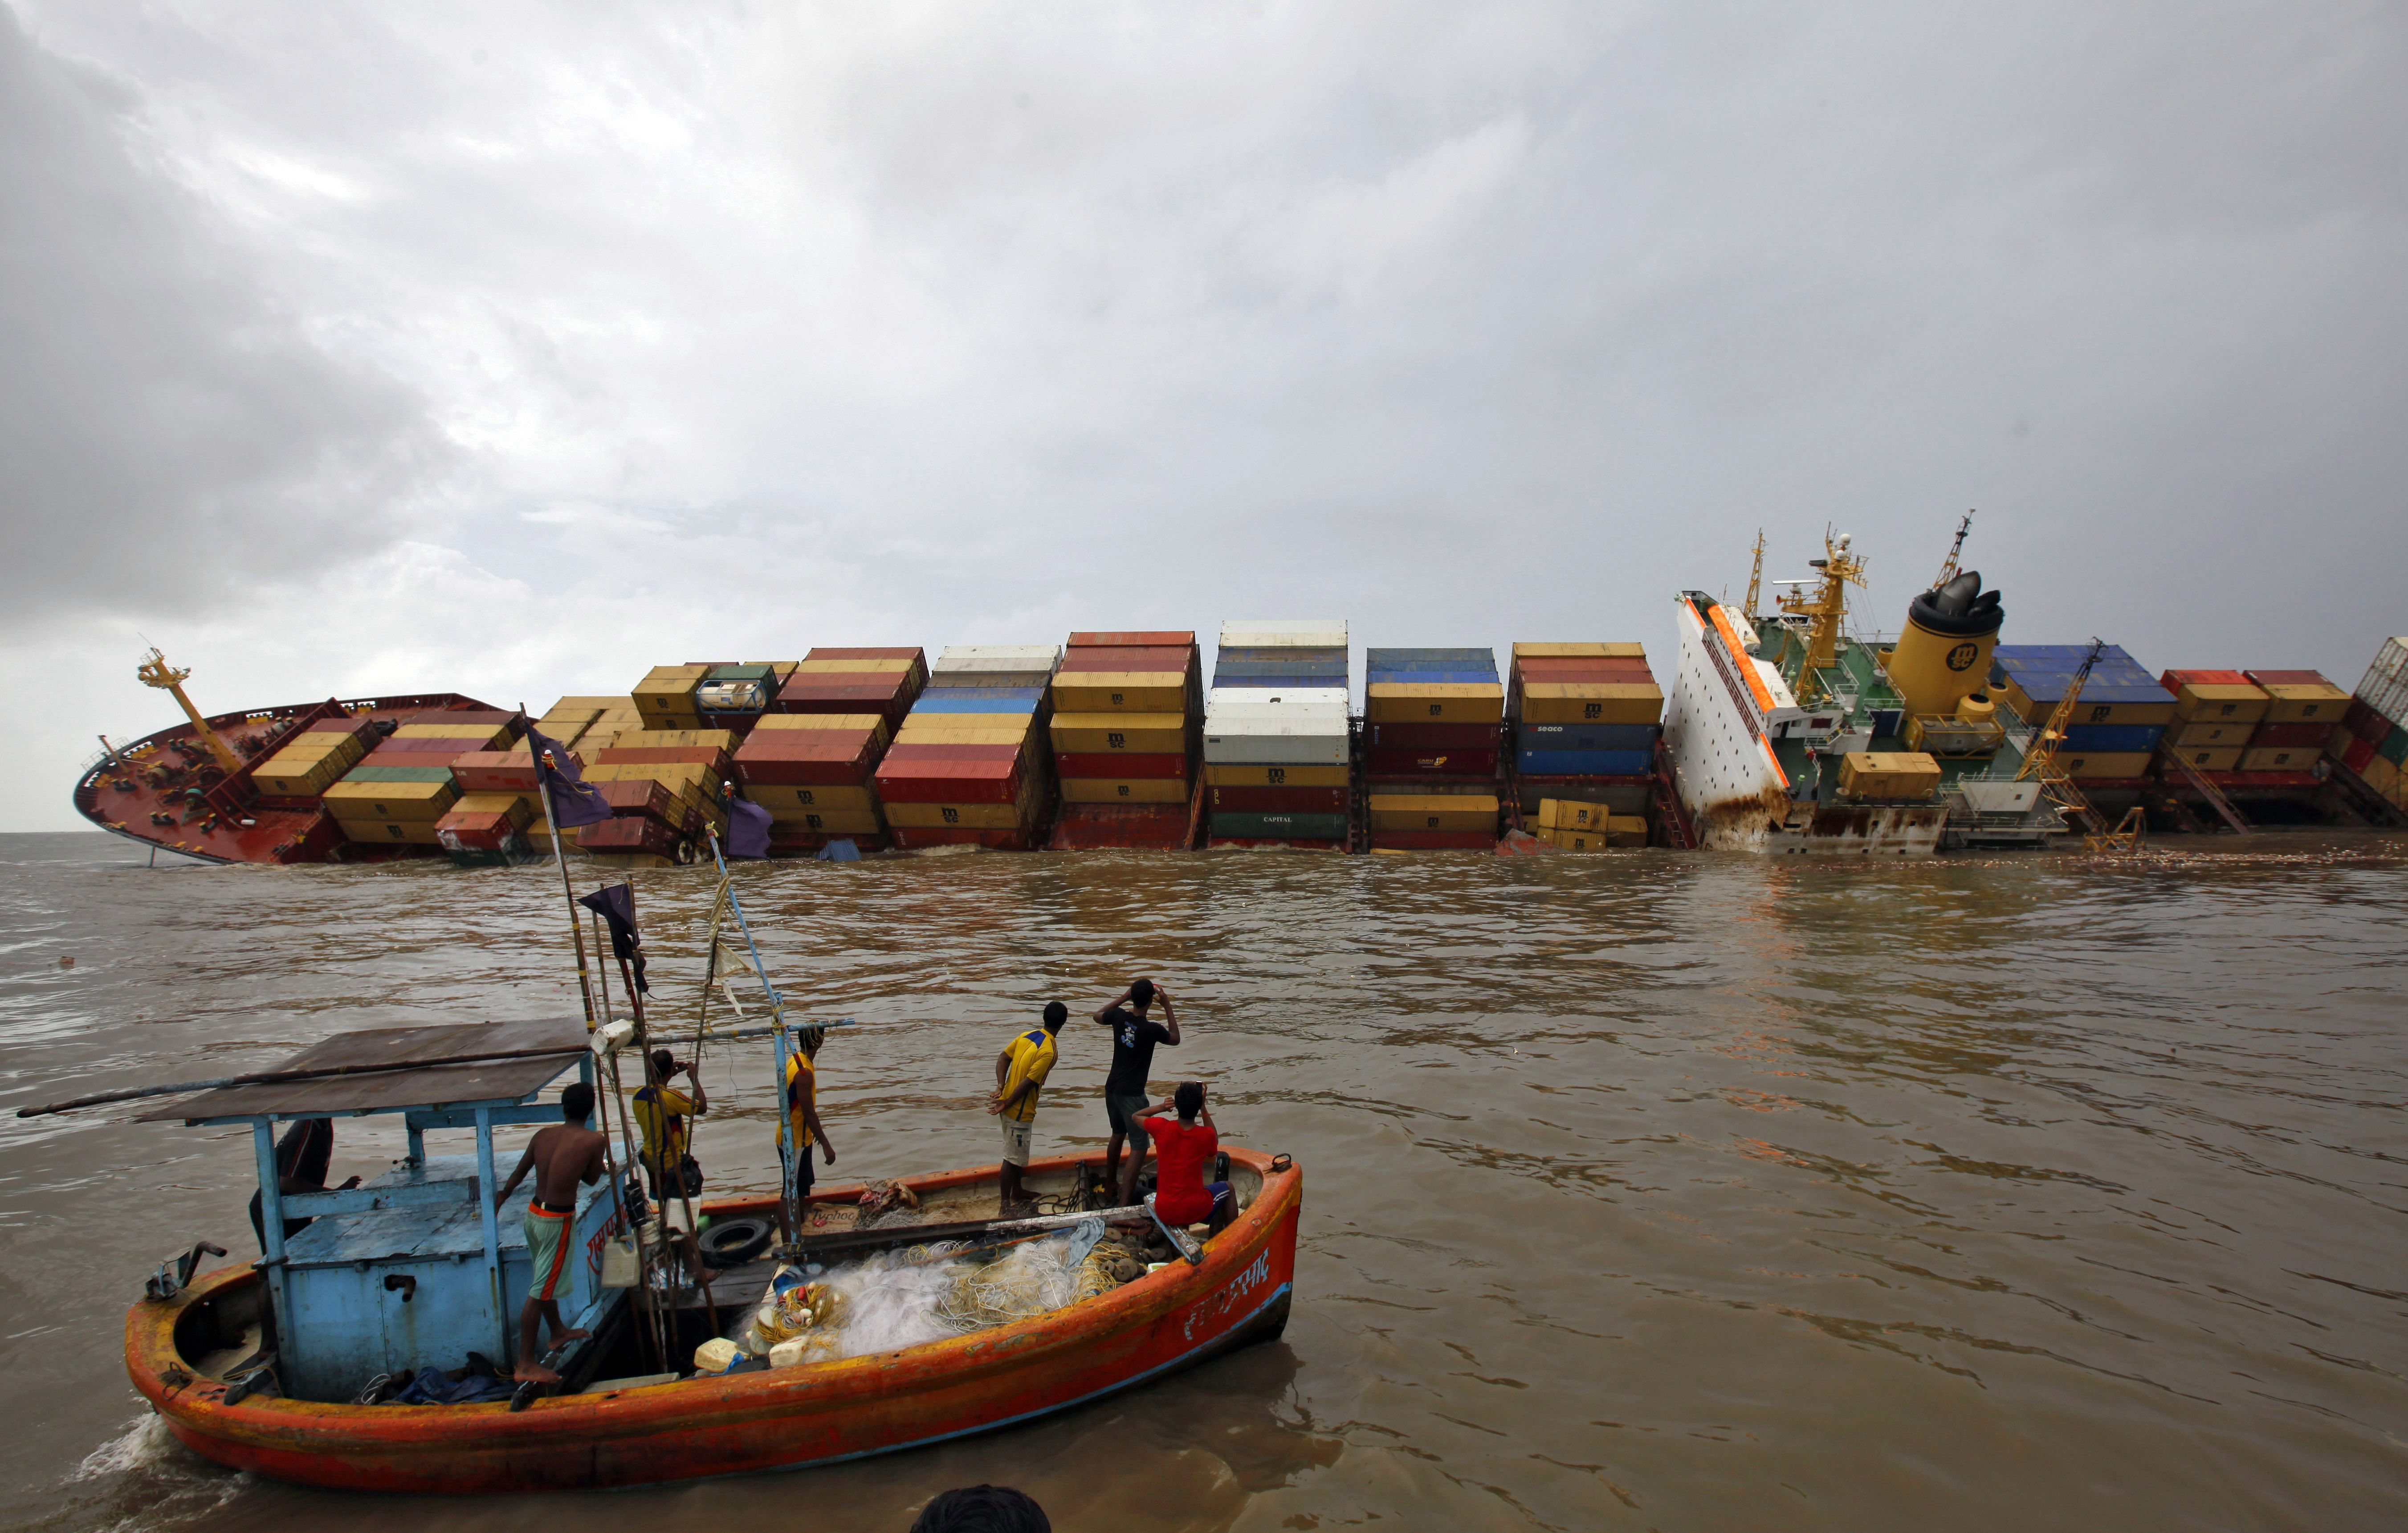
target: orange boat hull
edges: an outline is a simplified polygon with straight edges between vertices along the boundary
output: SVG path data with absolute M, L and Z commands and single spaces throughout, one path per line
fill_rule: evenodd
M 249 1268 L 229 1268 L 197 1280 L 173 1301 L 138 1303 L 127 1317 L 126 1361 L 133 1383 L 185 1444 L 215 1462 L 273 1478 L 335 1488 L 475 1494 L 623 1486 L 822 1464 L 915 1447 L 1058 1411 L 1280 1333 L 1292 1296 L 1302 1174 L 1294 1166 L 1273 1174 L 1268 1155 L 1231 1148 L 1231 1158 L 1263 1174 L 1263 1188 L 1252 1206 L 1210 1243 L 1200 1267 L 1172 1266 L 1098 1297 L 1036 1319 L 911 1349 L 793 1368 L 543 1399 L 515 1414 L 504 1404 L 364 1407 L 253 1397 L 228 1407 L 222 1382 L 197 1376 L 175 1346 L 176 1321 L 186 1307 L 260 1280 Z M 911 1181 L 922 1190 L 991 1181 L 992 1168 Z M 1054 1159 L 1031 1169 L 1070 1168 L 1075 1159 Z M 832 1189 L 813 1201 L 835 1201 L 848 1195 Z

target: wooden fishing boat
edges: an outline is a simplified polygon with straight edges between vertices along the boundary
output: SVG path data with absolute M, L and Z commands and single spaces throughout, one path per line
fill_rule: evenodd
M 555 1395 L 514 1411 L 508 1401 L 461 1405 L 351 1405 L 254 1394 L 233 1400 L 222 1370 L 256 1343 L 269 1286 L 258 1270 L 231 1267 L 198 1278 L 166 1299 L 138 1302 L 127 1317 L 126 1357 L 130 1378 L 181 1441 L 215 1462 L 278 1479 L 346 1489 L 469 1494 L 620 1486 L 823 1464 L 915 1447 L 1065 1411 L 1282 1332 L 1291 1302 L 1302 1172 L 1285 1158 L 1232 1147 L 1229 1172 L 1240 1211 L 1199 1253 L 1091 1298 L 1032 1319 L 895 1352 L 776 1369 Z M 993 1188 L 996 1170 L 989 1166 L 906 1181 L 931 1206 Z M 1039 1195 L 1075 1186 L 1082 1163 L 1055 1157 L 1032 1164 L 1028 1185 Z M 711 1203 L 713 1218 L 775 1215 L 775 1198 Z M 857 1185 L 815 1192 L 811 1210 L 850 1210 L 862 1193 Z

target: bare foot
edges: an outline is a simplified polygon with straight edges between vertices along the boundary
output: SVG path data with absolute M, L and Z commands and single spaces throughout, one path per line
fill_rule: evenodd
M 555 1384 L 561 1383 L 561 1374 L 537 1361 L 537 1363 L 522 1363 L 514 1373 L 515 1381 L 522 1383 L 533 1383 L 540 1385 Z
M 569 1342 L 589 1338 L 592 1334 L 589 1330 L 581 1328 L 572 1328 L 555 1335 L 553 1343 L 555 1348 Z

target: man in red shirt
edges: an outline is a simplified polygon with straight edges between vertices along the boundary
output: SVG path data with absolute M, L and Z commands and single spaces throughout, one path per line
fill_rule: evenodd
M 1182 1082 L 1170 1096 L 1148 1110 L 1156 1114 L 1174 1106 L 1179 1116 L 1176 1124 L 1157 1116 L 1144 1119 L 1142 1126 L 1153 1139 L 1157 1167 L 1156 1213 L 1165 1224 L 1176 1226 L 1209 1222 L 1217 1229 L 1231 1211 L 1232 1196 L 1229 1182 L 1205 1181 L 1218 1155 L 1217 1131 L 1205 1103 L 1205 1087 L 1199 1082 Z

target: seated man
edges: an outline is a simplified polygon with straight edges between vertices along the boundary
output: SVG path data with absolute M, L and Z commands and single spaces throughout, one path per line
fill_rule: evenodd
M 605 1172 L 606 1137 L 585 1125 L 594 1111 L 595 1093 L 591 1086 L 580 1081 L 566 1087 L 560 1097 L 564 1122 L 537 1131 L 507 1182 L 495 1194 L 497 1211 L 531 1168 L 537 1172 L 536 1189 L 522 1226 L 530 1261 L 529 1288 L 520 1319 L 515 1379 L 554 1384 L 560 1376 L 538 1360 L 535 1343 L 538 1323 L 549 1324 L 554 1348 L 590 1333 L 565 1327 L 556 1300 L 569 1287 L 570 1226 L 575 1217 L 578 1186 L 595 1184 Z
M 323 1192 L 330 1166 L 335 1138 L 330 1118 L 311 1117 L 294 1121 L 277 1143 L 275 1156 L 280 1196 Z M 264 1194 L 255 1190 L 250 1201 L 250 1217 L 264 1255 L 266 1250 L 264 1230 Z M 308 1217 L 284 1219 L 283 1239 L 289 1241 L 313 1221 Z M 355 1174 L 341 1184 L 340 1191 L 357 1187 L 361 1179 Z
M 1235 1211 L 1230 1183 L 1205 1180 L 1219 1150 L 1216 1127 L 1205 1104 L 1206 1089 L 1200 1082 L 1182 1082 L 1171 1096 L 1148 1110 L 1156 1113 L 1174 1106 L 1179 1116 L 1176 1124 L 1157 1116 L 1145 1118 L 1143 1125 L 1153 1139 L 1157 1167 L 1156 1215 L 1167 1225 L 1178 1226 L 1209 1222 L 1216 1232 Z
M 708 1113 L 708 1100 L 692 1063 L 678 1061 L 668 1049 L 655 1049 L 649 1054 L 652 1080 L 634 1096 L 632 1110 L 641 1135 L 640 1157 L 649 1181 L 652 1198 L 665 1207 L 675 1197 L 690 1197 L 699 1191 L 699 1170 L 690 1177 L 682 1170 L 691 1147 L 692 1132 L 689 1117 Z M 691 1081 L 691 1093 L 670 1089 L 668 1082 L 682 1072 Z

